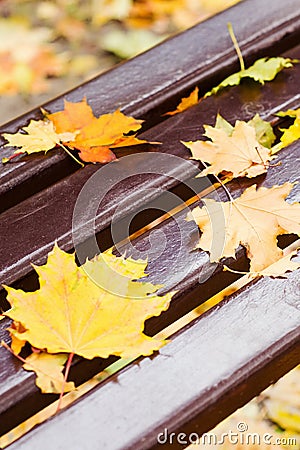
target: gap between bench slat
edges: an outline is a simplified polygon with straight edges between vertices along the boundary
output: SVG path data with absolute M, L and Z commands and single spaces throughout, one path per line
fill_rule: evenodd
M 227 23 L 232 22 L 243 53 L 248 62 L 252 62 L 256 57 L 269 56 L 288 48 L 294 39 L 295 44 L 299 42 L 300 18 L 298 0 L 286 0 L 282 16 L 282 0 L 244 0 L 243 2 L 171 39 L 151 50 L 105 73 L 48 103 L 44 104 L 44 108 L 52 112 L 62 109 L 64 96 L 70 101 L 80 101 L 85 95 L 97 116 L 120 108 L 126 113 L 147 119 L 146 127 L 150 127 L 162 120 L 161 114 L 173 108 L 181 96 L 197 84 L 203 93 L 227 75 L 238 69 L 238 61 L 227 30 Z M 76 166 L 62 150 L 47 156 L 41 156 L 25 162 L 15 162 L 0 168 L 0 182 L 1 208 L 8 207 L 30 196 L 61 178 L 76 170 Z M 41 111 L 37 108 L 0 128 L 0 133 L 13 132 L 26 125 L 30 119 L 41 119 Z M 12 150 L 1 148 L 2 157 L 8 156 Z M 260 11 L 259 16 L 252 13 L 256 10 Z M 38 177 L 35 182 L 34 175 Z

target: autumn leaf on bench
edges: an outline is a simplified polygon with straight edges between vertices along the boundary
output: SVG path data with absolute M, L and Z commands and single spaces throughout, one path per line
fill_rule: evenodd
M 1 162 L 6 163 L 15 156 L 24 153 L 32 154 L 38 152 L 46 152 L 58 146 L 64 149 L 73 158 L 82 165 L 70 151 L 69 149 L 78 150 L 80 158 L 86 162 L 94 162 L 107 163 L 115 159 L 115 154 L 109 149 L 118 147 L 131 146 L 148 142 L 144 140 L 140 140 L 136 137 L 136 133 L 141 127 L 143 120 L 139 120 L 129 116 L 124 115 L 119 109 L 113 113 L 101 115 L 99 118 L 95 117 L 91 108 L 87 103 L 85 98 L 80 102 L 74 103 L 65 101 L 64 110 L 51 114 L 44 111 L 45 119 L 37 121 L 31 120 L 30 124 L 17 133 L 13 134 L 4 133 L 2 136 L 9 142 L 4 146 L 13 146 L 19 149 L 9 158 L 4 158 Z
M 75 386 L 73 382 L 66 382 L 63 375 L 64 365 L 68 359 L 68 354 L 51 354 L 44 352 L 34 352 L 26 358 L 26 362 L 23 366 L 24 369 L 28 371 L 33 371 L 37 374 L 36 385 L 40 388 L 43 393 L 53 393 L 60 394 L 62 391 L 66 393 L 75 389 Z
M 145 320 L 168 309 L 173 293 L 158 297 L 155 293 L 162 285 L 154 285 L 146 281 L 140 282 L 136 280 L 146 275 L 144 272 L 147 262 L 117 257 L 111 253 L 101 254 L 79 268 L 75 262 L 75 255 L 65 253 L 56 245 L 49 254 L 47 264 L 34 267 L 39 276 L 40 289 L 34 292 L 26 292 L 8 287 L 6 288 L 11 309 L 4 314 L 16 323 L 22 325 L 22 329 L 17 325 L 11 333 L 14 349 L 15 339 L 24 343 L 29 342 L 32 347 L 51 354 L 68 353 L 71 357 L 75 354 L 90 359 L 97 357 L 107 358 L 110 354 L 126 358 L 149 355 L 161 348 L 167 341 L 150 337 L 143 333 Z M 36 370 L 32 359 L 28 363 L 29 370 Z M 37 370 L 41 372 L 41 361 Z M 17 348 L 21 351 L 20 344 Z
M 43 151 L 45 153 L 53 148 L 57 145 L 60 145 L 63 141 L 67 141 L 75 138 L 75 134 L 70 132 L 65 132 L 57 133 L 52 122 L 39 120 L 40 121 L 31 120 L 28 126 L 22 128 L 22 131 L 14 134 L 10 134 L 4 133 L 2 136 L 9 142 L 4 146 L 11 146 L 20 148 L 13 153 L 17 155 L 21 153 L 26 153 L 30 154 Z M 6 162 L 10 159 L 4 159 L 3 162 Z
M 266 81 L 272 81 L 276 76 L 280 72 L 284 69 L 293 67 L 293 64 L 298 63 L 298 60 L 294 60 L 289 58 L 278 57 L 274 57 L 270 58 L 265 57 L 255 61 L 253 65 L 246 69 L 242 69 L 226 78 L 220 83 L 205 94 L 204 98 L 208 97 L 217 93 L 224 88 L 231 86 L 239 85 L 243 78 L 249 78 L 262 84 Z
M 110 149 L 124 146 L 135 145 L 148 142 L 144 140 L 140 140 L 133 135 L 128 135 L 128 133 L 138 131 L 141 127 L 143 120 L 139 120 L 129 116 L 124 115 L 119 109 L 112 113 L 102 115 L 98 118 L 94 116 L 92 110 L 84 98 L 81 102 L 75 103 L 65 101 L 64 110 L 45 116 L 54 123 L 55 129 L 59 132 L 63 132 L 67 131 L 76 133 L 76 138 L 64 144 L 73 149 L 79 150 L 81 159 L 86 162 L 99 162 L 104 163 L 109 162 L 115 159 L 115 155 Z
M 259 82 L 263 85 L 267 81 L 272 81 L 276 76 L 280 72 L 285 68 L 291 68 L 294 64 L 299 62 L 300 60 L 280 57 L 273 57 L 269 58 L 267 57 L 261 58 L 255 61 L 254 64 L 247 68 L 245 68 L 244 60 L 237 40 L 233 30 L 232 24 L 228 22 L 228 30 L 239 59 L 240 65 L 240 71 L 232 74 L 226 78 L 220 83 L 205 94 L 204 98 L 208 97 L 217 93 L 225 87 L 239 85 L 243 78 L 249 78 Z
M 208 137 L 210 141 L 181 142 L 192 152 L 192 158 L 198 160 L 211 164 L 197 176 L 205 176 L 209 174 L 219 175 L 221 173 L 228 173 L 234 177 L 240 177 L 245 176 L 251 178 L 266 172 L 270 161 L 273 158 L 269 147 L 275 138 L 271 125 L 256 116 L 250 122 L 236 121 L 234 128 L 224 119 L 218 115 L 215 127 L 204 125 L 205 132 L 204 136 Z
M 277 236 L 284 234 L 294 233 L 300 235 L 300 203 L 289 204 L 285 200 L 293 188 L 293 183 L 286 182 L 282 185 L 269 188 L 262 187 L 258 189 L 254 185 L 245 190 L 241 196 L 226 202 L 217 202 L 212 199 L 203 200 L 204 208 L 196 207 L 188 216 L 188 220 L 194 220 L 202 232 L 197 248 L 210 252 L 212 248 L 214 233 L 218 233 L 216 227 L 221 226 L 225 222 L 225 227 L 223 247 L 218 249 L 219 254 L 211 255 L 211 261 L 218 261 L 224 257 L 235 257 L 235 251 L 241 243 L 246 249 L 247 255 L 251 262 L 250 267 L 250 272 L 260 272 L 283 256 L 283 252 L 277 245 Z M 222 215 L 223 220 L 212 219 L 211 215 L 216 211 L 216 203 L 219 207 L 217 213 Z M 300 267 L 300 263 L 295 262 L 294 268 Z M 287 270 L 290 270 L 292 265 L 290 263 Z

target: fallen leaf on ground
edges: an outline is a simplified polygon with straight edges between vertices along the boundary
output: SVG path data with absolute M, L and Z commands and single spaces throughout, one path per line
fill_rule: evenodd
M 285 200 L 294 186 L 288 182 L 282 185 L 269 188 L 262 187 L 256 190 L 256 184 L 250 187 L 239 197 L 229 202 L 217 202 L 211 199 L 205 199 L 203 208 L 197 207 L 188 215 L 188 220 L 194 220 L 202 232 L 197 248 L 210 252 L 212 247 L 214 233 L 218 232 L 216 223 L 226 223 L 223 247 L 219 249 L 219 256 L 211 258 L 212 263 L 224 257 L 235 257 L 235 251 L 241 243 L 246 249 L 247 255 L 251 262 L 250 267 L 250 272 L 260 272 L 283 256 L 283 252 L 277 245 L 277 235 L 292 233 L 300 235 L 300 203 L 289 204 Z M 217 217 L 211 217 L 210 211 L 222 215 L 222 220 L 217 221 Z M 218 203 L 219 209 L 213 208 Z
M 4 95 L 8 95 L 20 93 L 41 93 L 47 89 L 47 78 L 53 76 L 60 76 L 65 74 L 67 69 L 67 58 L 62 54 L 55 54 L 54 48 L 50 42 L 53 36 L 50 29 L 38 27 L 30 28 L 29 24 L 25 20 L 6 18 L 0 20 L 0 93 Z
M 159 36 L 149 30 L 143 29 L 136 29 L 122 30 L 118 28 L 113 28 L 104 35 L 102 39 L 102 45 L 103 49 L 109 52 L 113 53 L 123 59 L 128 59 L 133 57 L 137 55 L 162 42 L 167 36 Z
M 65 382 L 63 374 L 64 365 L 68 358 L 68 355 L 64 354 L 49 354 L 45 352 L 40 352 L 38 353 L 33 353 L 26 358 L 26 364 L 23 365 L 23 368 L 28 371 L 34 371 L 36 374 L 36 385 L 40 388 L 43 393 L 54 393 L 59 394 L 62 392 L 69 392 L 75 389 L 75 386 L 73 382 Z
M 270 81 L 274 79 L 279 72 L 285 68 L 289 68 L 293 67 L 293 64 L 298 62 L 298 60 L 287 58 L 279 57 L 265 58 L 257 59 L 253 65 L 246 69 L 241 70 L 231 75 L 225 79 L 218 85 L 213 88 L 208 92 L 204 96 L 204 98 L 215 94 L 219 92 L 220 90 L 229 86 L 233 86 L 238 85 L 243 78 L 250 78 L 262 84 L 266 81 Z
M 197 104 L 199 100 L 198 97 L 199 89 L 197 86 L 191 93 L 188 97 L 182 99 L 175 110 L 170 112 L 165 113 L 164 115 L 171 115 L 169 116 L 175 115 L 184 111 Z
M 167 341 L 143 335 L 144 321 L 154 315 L 158 315 L 169 307 L 172 293 L 157 297 L 154 292 L 160 287 L 147 282 L 132 281 L 143 273 L 147 263 L 141 261 L 133 262 L 129 260 L 129 272 L 135 264 L 138 265 L 137 276 L 128 277 L 122 273 L 126 268 L 126 259 L 109 254 L 100 255 L 79 268 L 75 263 L 75 255 L 67 254 L 55 246 L 48 258 L 46 265 L 34 267 L 39 276 L 40 289 L 32 293 L 7 287 L 6 288 L 11 309 L 4 314 L 23 325 L 23 333 L 14 332 L 15 337 L 30 343 L 34 347 L 52 353 L 64 353 L 77 354 L 89 360 L 97 356 L 107 358 L 110 354 L 127 358 L 151 354 L 163 346 Z M 110 279 L 109 290 L 102 287 Z M 94 274 L 93 278 L 89 277 L 92 269 Z M 118 278 L 117 273 L 122 274 Z M 115 287 L 113 283 L 117 279 Z
M 221 172 L 229 173 L 234 177 L 240 177 L 245 176 L 251 178 L 266 172 L 269 165 L 269 162 L 272 158 L 270 150 L 260 144 L 257 138 L 255 128 L 249 124 L 242 121 L 237 121 L 230 135 L 228 126 L 220 128 L 220 120 L 217 128 L 204 124 L 205 132 L 204 136 L 212 140 L 209 141 L 182 142 L 186 147 L 190 149 L 193 159 L 199 160 L 210 164 L 210 166 L 203 170 L 199 176 L 205 176 L 209 174 L 219 175 Z
M 300 366 L 288 373 L 275 384 L 271 386 L 263 392 L 263 404 L 268 418 L 281 427 L 291 433 L 295 432 L 300 433 L 300 387 L 299 383 L 300 367 Z

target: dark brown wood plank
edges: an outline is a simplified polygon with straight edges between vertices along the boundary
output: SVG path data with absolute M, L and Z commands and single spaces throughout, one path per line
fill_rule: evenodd
M 147 128 L 162 120 L 161 114 L 173 108 L 184 94 L 198 83 L 202 94 L 227 75 L 238 69 L 238 61 L 227 31 L 227 23 L 232 22 L 245 58 L 248 63 L 261 56 L 269 56 L 283 51 L 299 42 L 300 28 L 300 18 L 298 0 L 287 0 L 283 8 L 281 0 L 245 0 L 221 14 L 173 38 L 151 50 L 74 89 L 65 95 L 43 105 L 45 109 L 53 112 L 63 108 L 63 97 L 71 101 L 80 101 L 85 95 L 97 116 L 121 108 L 125 113 L 145 118 Z M 0 182 L 1 210 L 8 208 L 78 169 L 78 168 L 63 151 L 49 153 L 47 156 L 32 157 L 0 167 Z M 37 108 L 1 127 L 0 132 L 15 132 L 20 128 L 28 124 L 29 120 L 41 118 L 41 111 Z M 13 150 L 1 148 L 2 157 L 8 156 Z M 252 12 L 257 10 L 261 12 L 257 15 Z
M 300 359 L 300 332 L 299 289 L 299 271 L 287 275 L 287 279 L 261 279 L 252 283 L 243 290 L 230 297 L 219 306 L 205 314 L 173 338 L 172 342 L 153 357 L 140 359 L 105 382 L 101 386 L 69 408 L 35 429 L 10 447 L 11 449 L 54 448 L 107 448 L 112 450 L 161 448 L 156 437 L 166 429 L 170 433 L 203 433 L 246 402 L 297 364 Z M 182 448 L 174 438 L 172 448 Z

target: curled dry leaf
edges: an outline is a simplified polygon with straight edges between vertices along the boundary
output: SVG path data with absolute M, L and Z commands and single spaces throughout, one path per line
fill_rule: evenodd
M 188 217 L 188 220 L 194 220 L 198 225 L 202 233 L 197 247 L 210 252 L 213 244 L 213 235 L 219 231 L 212 228 L 212 223 L 214 227 L 225 222 L 225 229 L 223 247 L 219 249 L 219 255 L 211 257 L 211 261 L 218 261 L 224 257 L 235 257 L 235 251 L 241 243 L 246 249 L 247 255 L 251 262 L 250 267 L 250 272 L 260 272 L 283 256 L 283 252 L 277 245 L 277 236 L 282 234 L 293 233 L 300 235 L 300 203 L 289 204 L 285 200 L 294 186 L 288 182 L 282 185 L 269 188 L 262 187 L 256 190 L 256 184 L 250 187 L 239 197 L 229 202 L 220 202 L 210 199 L 204 200 L 204 208 L 196 207 Z M 219 220 L 215 217 L 211 220 L 210 212 L 222 215 Z
M 210 166 L 203 170 L 199 176 L 205 176 L 209 174 L 219 175 L 221 172 L 229 173 L 234 177 L 239 177 L 246 176 L 250 178 L 255 177 L 266 172 L 272 157 L 269 149 L 260 144 L 256 135 L 256 130 L 252 125 L 242 121 L 237 121 L 231 133 L 229 127 L 224 124 L 220 125 L 220 120 L 216 127 L 204 125 L 205 130 L 205 134 L 211 141 L 182 142 L 192 153 L 192 158 L 198 160 L 209 163 Z

